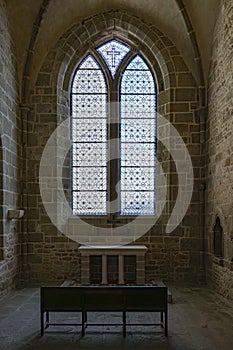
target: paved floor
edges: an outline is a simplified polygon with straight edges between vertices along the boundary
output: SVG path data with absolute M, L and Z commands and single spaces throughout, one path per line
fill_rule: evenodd
M 97 313 L 87 316 L 93 322 L 106 323 L 105 326 L 87 328 L 85 337 L 81 338 L 81 328 L 72 326 L 64 327 L 51 327 L 47 329 L 44 337 L 39 336 L 39 290 L 30 288 L 23 289 L 13 293 L 7 298 L 0 302 L 0 350 L 44 350 L 103 349 L 117 350 L 126 349 L 145 350 L 150 349 L 163 350 L 167 349 L 178 350 L 233 350 L 233 303 L 227 302 L 208 288 L 176 288 L 171 288 L 173 296 L 173 304 L 169 304 L 169 335 L 166 339 L 163 330 L 159 327 L 128 327 L 126 339 L 122 335 L 122 330 L 121 326 L 109 327 L 107 323 L 120 323 L 121 315 L 117 313 L 105 314 Z M 150 322 L 155 319 L 155 314 L 148 313 L 142 314 L 138 313 L 129 315 L 129 322 Z M 74 313 L 67 314 L 56 314 L 53 318 L 53 322 L 58 318 L 67 322 L 79 322 L 81 315 Z

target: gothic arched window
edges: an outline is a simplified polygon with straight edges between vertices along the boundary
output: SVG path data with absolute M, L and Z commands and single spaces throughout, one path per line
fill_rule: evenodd
M 133 52 L 130 47 L 114 39 L 103 44 L 88 54 L 79 65 L 74 74 L 71 91 L 71 118 L 72 140 L 72 205 L 74 214 L 87 216 L 117 214 L 121 216 L 153 215 L 155 210 L 155 165 L 156 143 L 156 87 L 153 74 L 146 60 L 138 53 Z

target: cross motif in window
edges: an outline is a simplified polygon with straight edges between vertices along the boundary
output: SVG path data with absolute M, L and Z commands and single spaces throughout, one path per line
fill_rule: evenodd
M 116 51 L 116 49 L 114 45 L 111 50 L 112 51 L 107 51 L 107 55 L 110 55 L 112 59 L 112 67 L 116 67 L 116 56 L 120 55 L 120 51 Z

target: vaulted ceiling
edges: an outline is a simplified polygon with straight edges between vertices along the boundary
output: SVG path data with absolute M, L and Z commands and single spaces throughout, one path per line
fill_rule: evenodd
M 40 67 L 45 56 L 63 33 L 73 25 L 92 15 L 102 12 L 114 9 L 124 10 L 134 15 L 139 17 L 147 23 L 156 25 L 166 36 L 170 38 L 180 51 L 190 69 L 195 77 L 196 71 L 196 65 L 197 51 L 199 52 L 205 79 L 207 81 L 211 55 L 212 41 L 212 37 L 215 23 L 217 17 L 220 0 L 84 0 L 19 0 L 6 0 L 8 14 L 12 35 L 16 50 L 17 62 L 19 81 L 22 79 L 25 62 L 28 55 L 29 47 L 33 47 L 32 70 L 36 71 L 37 67 Z M 41 12 L 43 12 L 43 17 L 42 21 L 38 21 Z

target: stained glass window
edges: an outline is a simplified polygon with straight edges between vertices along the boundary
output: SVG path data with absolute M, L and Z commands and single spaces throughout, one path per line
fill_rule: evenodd
M 114 39 L 98 47 L 94 55 L 88 55 L 81 63 L 75 73 L 73 80 L 71 94 L 72 177 L 72 191 L 73 213 L 77 215 L 108 215 L 108 203 L 115 190 L 114 186 L 119 182 L 120 190 L 118 201 L 119 212 L 120 216 L 137 215 L 147 215 L 154 214 L 155 208 L 155 165 L 156 143 L 156 88 L 152 73 L 144 59 L 138 53 L 135 57 L 128 46 Z M 108 171 L 108 159 L 113 159 L 112 150 L 120 159 L 117 166 L 116 172 Z M 115 137 L 119 135 L 119 146 L 117 150 L 109 148 L 109 138 Z M 109 82 L 104 74 L 102 60 L 104 60 L 112 77 Z M 114 92 L 114 102 L 107 99 L 112 96 L 111 92 Z M 119 83 L 111 80 L 121 76 Z M 116 86 L 121 86 L 116 93 Z M 113 103 L 108 109 L 108 102 Z
M 121 164 L 120 173 L 121 180 L 120 184 L 121 188 L 120 213 L 123 215 L 142 215 L 154 214 L 155 180 L 155 155 L 156 149 L 155 126 L 155 102 L 155 83 L 151 72 L 142 58 L 138 54 L 129 64 L 125 70 L 121 81 L 120 94 L 121 141 Z
M 110 71 L 113 78 L 114 78 L 116 72 L 119 66 L 124 58 L 130 50 L 130 48 L 124 44 L 123 44 L 116 40 L 112 40 L 108 42 L 99 47 L 97 50 L 101 55 L 104 59 Z
M 99 65 L 93 57 L 89 55 L 81 64 L 75 74 L 72 87 L 72 167 L 73 213 L 80 215 L 105 215 L 107 211 L 106 205 L 107 201 L 107 91 L 105 79 L 102 71 Z

